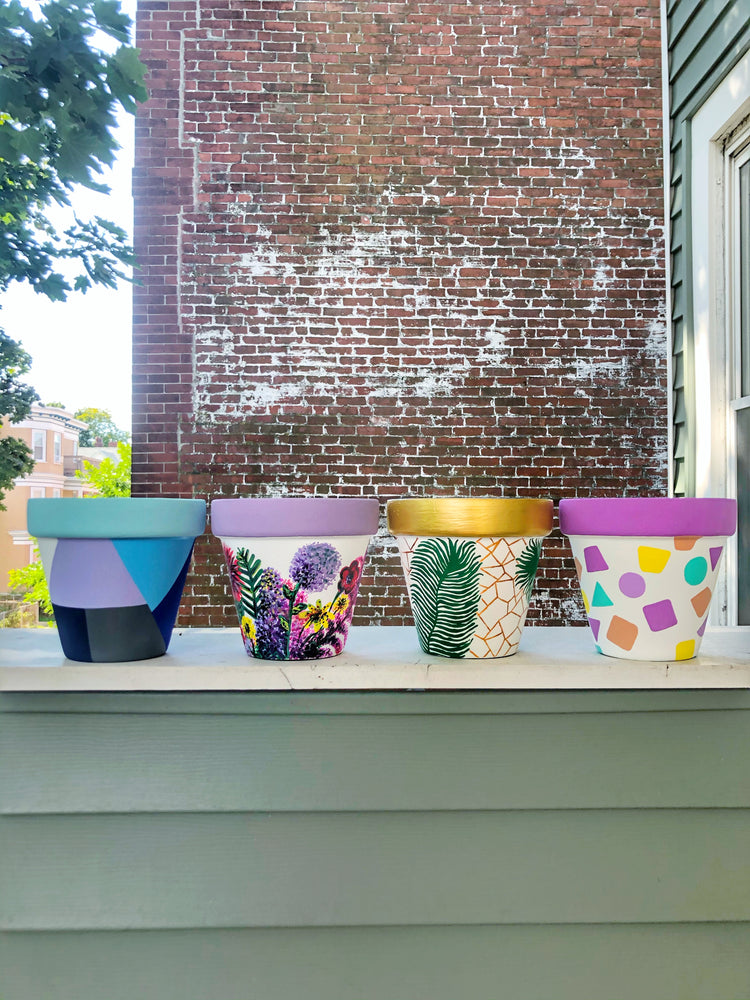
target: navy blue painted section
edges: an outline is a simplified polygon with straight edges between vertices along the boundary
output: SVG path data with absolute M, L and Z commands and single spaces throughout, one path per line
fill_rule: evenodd
M 185 581 L 190 567 L 193 547 L 192 545 L 186 560 L 175 582 L 163 599 L 153 610 L 153 616 L 164 641 L 165 651 L 168 646 L 178 613 Z

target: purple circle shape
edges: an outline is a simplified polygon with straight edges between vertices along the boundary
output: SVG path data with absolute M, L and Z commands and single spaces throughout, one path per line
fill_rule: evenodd
M 211 531 L 217 537 L 307 537 L 325 534 L 332 536 L 357 535 L 371 535 L 377 530 L 379 515 L 379 502 L 377 498 L 345 497 L 285 497 L 281 498 L 252 498 L 214 499 L 211 504 Z
M 635 497 L 631 498 L 574 498 L 561 500 L 559 506 L 559 520 L 562 533 L 568 535 L 604 535 L 625 537 L 728 536 L 736 531 L 737 515 L 737 500 L 722 498 L 683 498 Z
M 619 589 L 624 596 L 631 598 L 636 598 L 642 596 L 646 588 L 646 584 L 644 579 L 640 574 L 629 572 L 622 575 L 619 580 Z

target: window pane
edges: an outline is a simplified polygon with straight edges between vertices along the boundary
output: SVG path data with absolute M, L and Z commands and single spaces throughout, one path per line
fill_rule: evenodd
M 738 498 L 738 625 L 750 625 L 750 410 L 750 406 L 737 411 L 737 474 Z
M 46 432 L 42 431 L 32 431 L 32 438 L 33 456 L 36 461 L 46 461 Z
M 739 189 L 740 259 L 739 263 L 740 273 L 740 348 L 741 370 L 741 396 L 750 396 L 750 159 L 739 168 Z

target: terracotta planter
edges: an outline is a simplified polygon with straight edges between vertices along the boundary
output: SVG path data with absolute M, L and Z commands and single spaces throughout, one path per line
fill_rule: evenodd
M 211 505 L 211 530 L 222 542 L 232 594 L 247 654 L 260 659 L 282 660 L 321 659 L 342 653 L 352 618 L 370 537 L 377 530 L 379 507 L 377 498 L 257 498 L 215 499 Z
M 154 498 L 40 498 L 27 501 L 28 532 L 37 538 L 64 655 L 73 660 L 89 662 L 116 662 L 157 657 L 166 652 L 177 615 L 195 539 L 205 528 L 205 502 L 201 500 Z
M 388 527 L 397 540 L 420 644 L 426 653 L 459 658 L 489 658 L 509 656 L 517 651 L 529 603 L 543 539 L 552 529 L 553 501 L 544 499 L 466 498 L 414 498 L 388 502 Z
M 569 537 L 587 614 L 597 650 L 613 657 L 641 660 L 687 660 L 698 653 L 706 626 L 708 611 L 726 540 L 736 529 L 736 501 L 728 499 L 674 498 L 580 498 L 560 501 L 560 530 Z

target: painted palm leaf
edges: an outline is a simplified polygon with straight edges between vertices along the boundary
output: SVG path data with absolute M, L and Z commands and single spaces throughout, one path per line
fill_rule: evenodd
M 259 590 L 262 573 L 262 568 L 260 560 L 244 548 L 238 548 L 235 555 L 239 570 L 240 594 L 240 603 L 243 616 L 247 615 L 254 619 L 257 615 Z
M 451 657 L 464 657 L 467 653 L 476 628 L 480 591 L 481 558 L 477 555 L 475 542 L 471 540 L 459 541 L 447 538 L 427 538 L 418 543 L 411 562 L 410 589 L 412 608 L 421 645 L 425 652 Z
M 542 538 L 531 538 L 517 560 L 515 578 L 515 584 L 517 588 L 525 592 L 526 599 L 530 600 L 536 573 L 542 549 Z

